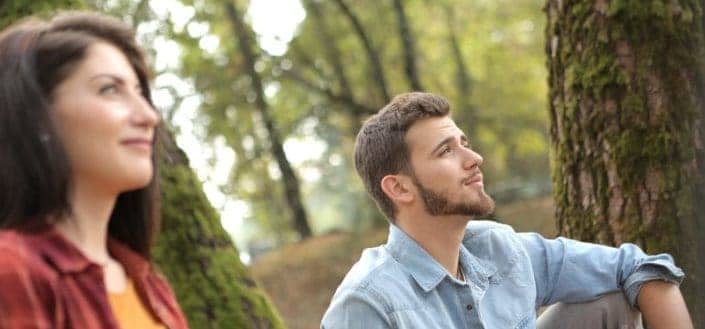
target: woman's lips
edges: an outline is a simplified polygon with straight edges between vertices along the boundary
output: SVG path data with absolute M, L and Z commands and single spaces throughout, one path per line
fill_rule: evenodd
M 151 139 L 141 138 L 129 138 L 131 139 L 126 139 L 122 141 L 121 142 L 122 145 L 147 151 L 151 151 L 152 149 L 152 141 Z

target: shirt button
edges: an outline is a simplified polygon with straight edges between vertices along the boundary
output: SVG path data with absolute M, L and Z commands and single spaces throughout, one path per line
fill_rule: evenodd
M 466 307 L 467 310 L 470 311 L 474 308 L 473 307 L 472 304 L 467 304 Z

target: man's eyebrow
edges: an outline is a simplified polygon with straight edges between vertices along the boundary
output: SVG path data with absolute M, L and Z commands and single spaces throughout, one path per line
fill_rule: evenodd
M 453 136 L 448 136 L 450 137 L 447 137 L 437 144 L 433 149 L 430 154 L 434 154 L 442 147 L 447 144 L 451 142 L 454 138 Z

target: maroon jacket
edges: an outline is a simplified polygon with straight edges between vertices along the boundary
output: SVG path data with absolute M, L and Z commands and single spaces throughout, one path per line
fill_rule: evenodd
M 38 233 L 26 234 L 11 230 L 0 230 L 0 328 L 66 329 L 71 328 L 120 328 L 110 306 L 103 278 L 103 269 L 88 259 L 71 243 L 64 238 L 53 227 Z M 109 251 L 123 266 L 148 310 L 169 329 L 188 328 L 186 320 L 169 285 L 163 277 L 156 273 L 149 262 L 126 246 L 113 239 L 109 241 Z

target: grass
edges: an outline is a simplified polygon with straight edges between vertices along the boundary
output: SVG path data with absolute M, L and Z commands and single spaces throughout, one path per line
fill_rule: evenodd
M 309 329 L 318 328 L 320 319 L 325 311 L 336 288 L 352 265 L 356 262 L 364 248 L 380 245 L 386 241 L 387 227 L 359 233 L 329 233 L 278 249 L 265 255 L 252 265 L 251 270 L 276 305 L 285 322 L 290 329 Z M 532 231 L 541 233 L 549 238 L 555 235 L 553 216 L 553 204 L 550 197 L 542 197 L 497 207 L 497 217 L 504 223 L 511 225 L 518 231 Z

